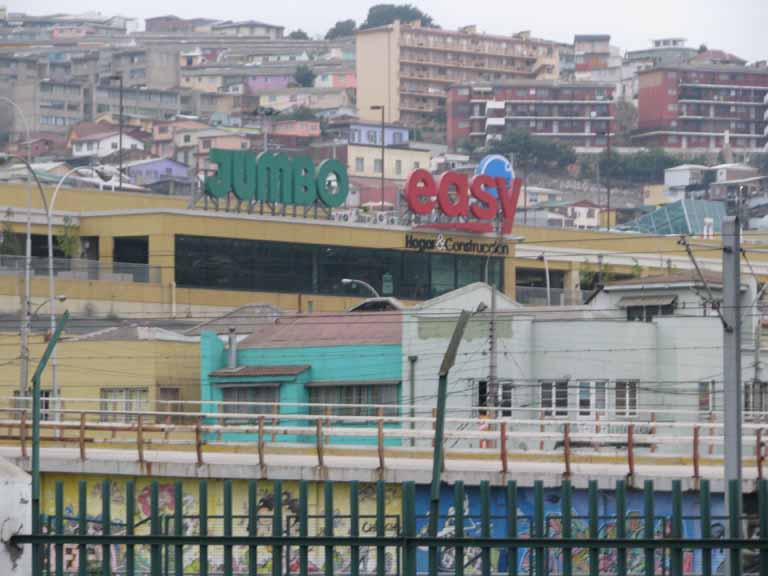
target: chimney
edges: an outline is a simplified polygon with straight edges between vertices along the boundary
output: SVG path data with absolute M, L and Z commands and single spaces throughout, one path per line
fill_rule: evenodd
M 237 341 L 235 332 L 235 328 L 230 328 L 228 338 L 228 369 L 235 369 L 237 366 Z

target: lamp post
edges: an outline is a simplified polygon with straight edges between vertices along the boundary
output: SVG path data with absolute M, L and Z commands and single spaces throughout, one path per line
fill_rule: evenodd
M 605 131 L 598 133 L 606 135 L 606 151 L 609 170 L 605 177 L 607 202 L 606 205 L 606 226 L 607 230 L 611 230 L 611 186 L 610 173 L 611 151 L 611 117 L 609 113 L 608 120 L 608 125 Z M 597 112 L 593 110 L 590 113 L 590 118 L 593 120 L 597 118 Z
M 123 121 L 124 113 L 123 104 L 124 82 L 122 73 L 109 76 L 109 80 L 119 80 L 119 190 L 122 190 L 123 184 L 123 127 L 124 119 Z
M 31 292 L 31 187 L 28 187 L 27 200 L 26 250 L 25 261 L 25 294 L 23 308 L 21 316 L 20 377 L 20 396 L 26 396 L 28 389 L 29 346 Z M 43 205 L 47 213 L 47 203 L 44 191 L 41 184 L 28 159 L 16 155 L 0 154 L 0 163 L 13 159 L 23 163 L 35 182 L 39 191 Z
M 26 231 L 25 260 L 25 291 L 23 308 L 20 318 L 21 349 L 20 354 L 20 395 L 26 396 L 28 382 L 29 356 L 28 340 L 29 336 L 29 303 L 31 295 L 31 206 L 32 186 L 31 181 L 27 187 L 27 208 Z M 23 123 L 25 128 L 27 143 L 26 164 L 31 173 L 31 136 L 28 121 L 23 111 L 17 103 L 9 98 L 0 95 L 0 101 L 7 103 L 17 112 Z
M 542 253 L 537 259 L 543 262 L 545 270 L 546 292 L 546 296 L 547 306 L 551 306 L 551 297 L 550 278 L 548 260 L 546 254 Z
M 59 191 L 66 179 L 76 172 L 81 168 L 73 168 L 63 175 L 57 184 L 47 208 L 47 232 L 48 254 L 49 296 L 47 302 L 51 302 L 50 317 L 50 329 L 52 334 L 56 326 L 56 299 L 62 302 L 67 299 L 65 296 L 62 301 L 61 296 L 57 297 L 55 293 L 53 239 L 52 222 L 54 207 Z M 57 353 L 54 347 L 51 356 L 52 396 L 55 408 L 57 405 L 59 394 L 59 390 L 57 378 Z M 106 173 L 102 172 L 96 168 L 92 170 L 104 181 L 111 179 L 111 176 L 107 177 Z M 54 411 L 54 419 L 58 420 L 59 415 L 58 411 Z M 120 176 L 122 179 L 122 170 Z
M 375 105 L 370 107 L 371 111 L 381 110 L 381 177 L 380 184 L 381 206 L 381 210 L 384 211 L 385 194 L 384 196 L 385 178 L 385 105 Z
M 377 290 L 373 286 L 366 282 L 361 280 L 345 278 L 341 280 L 342 285 L 350 286 L 351 285 L 358 285 L 362 286 L 368 290 L 373 294 L 374 298 L 381 298 L 381 296 Z

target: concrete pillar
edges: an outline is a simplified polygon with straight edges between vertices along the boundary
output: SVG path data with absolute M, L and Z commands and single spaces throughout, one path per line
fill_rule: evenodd
M 31 476 L 4 459 L 0 459 L 0 491 L 4 495 L 0 502 L 0 573 L 4 576 L 31 576 L 31 545 L 17 547 L 10 544 L 10 539 L 17 534 L 29 534 L 31 530 Z
M 98 245 L 99 253 L 99 261 L 109 263 L 113 262 L 114 256 L 114 238 L 110 236 L 100 236 Z
M 174 271 L 175 263 L 175 239 L 173 234 L 151 234 L 149 237 L 149 265 L 160 267 L 160 272 L 161 282 L 163 286 L 168 286 L 175 281 L 175 275 Z

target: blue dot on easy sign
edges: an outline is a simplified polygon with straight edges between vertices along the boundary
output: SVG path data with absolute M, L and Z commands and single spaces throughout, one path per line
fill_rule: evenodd
M 478 165 L 475 171 L 475 175 L 486 175 L 495 178 L 504 178 L 509 186 L 514 178 L 514 171 L 511 162 L 503 156 L 499 155 L 488 155 L 483 158 Z M 495 197 L 499 196 L 495 188 L 487 188 L 487 191 Z

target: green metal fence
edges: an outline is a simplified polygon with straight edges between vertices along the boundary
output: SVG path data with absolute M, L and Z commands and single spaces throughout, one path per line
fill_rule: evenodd
M 375 515 L 360 515 L 358 483 L 350 482 L 349 513 L 338 514 L 331 482 L 324 483 L 321 510 L 309 510 L 308 483 L 299 482 L 298 497 L 290 503 L 292 514 L 285 514 L 283 505 L 275 505 L 273 514 L 259 514 L 256 480 L 248 482 L 247 514 L 234 514 L 232 481 L 225 481 L 220 495 L 209 495 L 208 481 L 201 480 L 198 489 L 199 514 L 184 516 L 182 503 L 185 495 L 181 481 L 175 483 L 173 515 L 161 516 L 158 482 L 152 482 L 149 515 L 137 517 L 135 482 L 126 482 L 124 518 L 112 518 L 110 481 L 102 482 L 102 510 L 87 510 L 87 483 L 80 481 L 76 514 L 65 515 L 63 483 L 55 484 L 55 514 L 42 518 L 43 534 L 15 536 L 16 544 L 33 544 L 33 554 L 39 554 L 41 574 L 60 576 L 127 576 L 310 575 L 388 576 L 392 575 L 441 574 L 492 576 L 500 573 L 491 561 L 492 553 L 506 554 L 505 575 L 640 575 L 726 574 L 712 567 L 712 551 L 730 549 L 750 559 L 744 566 L 732 561 L 729 576 L 752 574 L 768 575 L 768 481 L 758 482 L 757 515 L 749 519 L 760 523 L 756 538 L 717 538 L 709 531 L 713 520 L 709 484 L 703 480 L 698 495 L 700 503 L 700 537 L 683 537 L 683 522 L 692 522 L 692 516 L 684 517 L 681 482 L 672 483 L 670 516 L 659 516 L 655 510 L 656 493 L 650 480 L 643 487 L 644 515 L 639 519 L 627 515 L 627 486 L 622 480 L 615 485 L 615 537 L 601 536 L 597 482 L 589 482 L 587 532 L 576 536 L 572 484 L 566 481 L 560 486 L 560 513 L 545 515 L 544 485 L 535 483 L 533 515 L 523 516 L 518 513 L 518 487 L 510 481 L 504 489 L 504 537 L 492 536 L 491 492 L 488 482 L 480 485 L 479 535 L 465 535 L 465 488 L 461 482 L 454 484 L 452 513 L 440 517 L 454 528 L 449 535 L 436 533 L 416 503 L 416 486 L 411 481 L 403 484 L 400 516 L 386 514 L 384 483 L 377 483 Z M 586 572 L 575 572 L 573 558 L 577 552 L 588 552 Z M 732 534 L 739 534 L 745 515 L 724 518 Z M 221 499 L 224 514 L 216 516 L 208 514 L 209 496 Z M 283 504 L 285 494 L 280 481 L 273 481 L 272 502 Z M 730 483 L 728 497 L 733 509 L 741 496 L 739 484 Z M 684 567 L 684 555 L 693 551 L 701 558 L 694 569 Z M 616 563 L 607 569 L 600 561 L 607 552 L 614 554 Z M 643 562 L 628 565 L 628 554 L 642 551 Z M 642 534 L 626 528 L 629 522 L 642 521 Z M 530 561 L 523 570 L 518 561 L 524 554 Z M 550 527 L 553 522 L 560 523 L 555 537 Z

